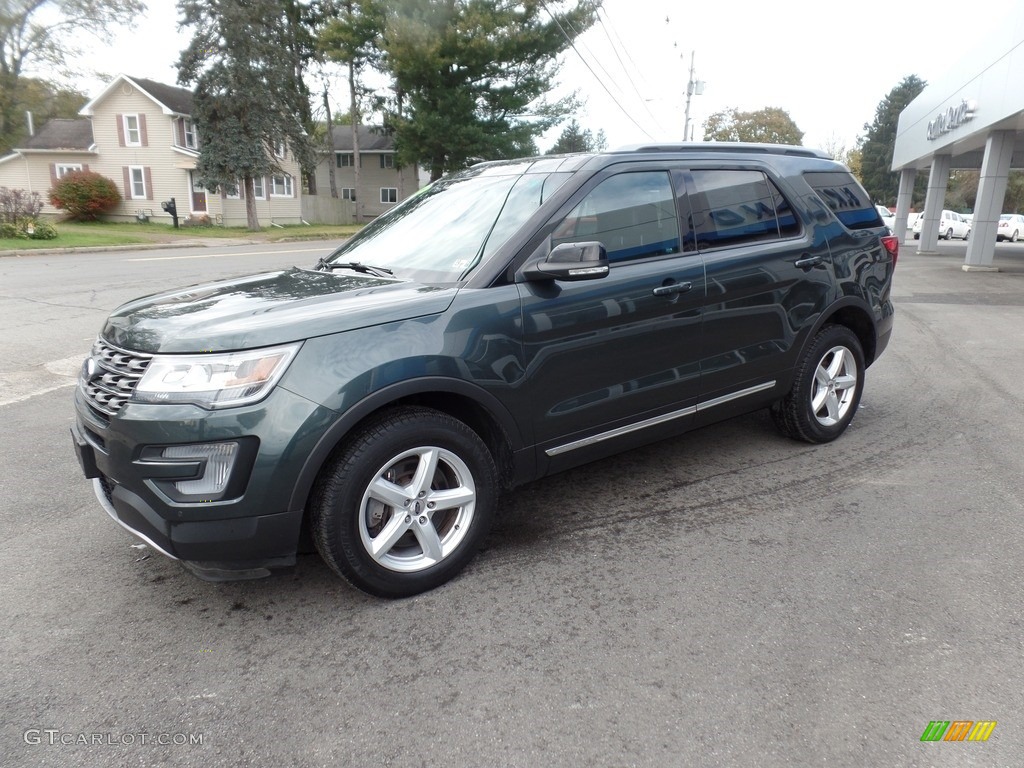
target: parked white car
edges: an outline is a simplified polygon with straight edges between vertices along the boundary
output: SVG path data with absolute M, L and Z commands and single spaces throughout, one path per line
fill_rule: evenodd
M 1024 235 L 1024 216 L 1017 214 L 1002 214 L 999 220 L 997 230 L 997 241 L 1008 240 L 1011 242 L 1017 242 L 1018 238 Z
M 895 226 L 895 218 L 893 213 L 885 206 L 876 203 L 876 207 L 885 226 L 889 227 L 890 230 L 894 230 Z
M 949 210 L 942 210 L 938 228 L 939 238 L 949 240 L 953 238 L 968 240 L 971 232 L 971 223 L 960 214 Z M 923 213 L 914 224 L 913 231 L 914 238 L 919 240 L 924 222 Z

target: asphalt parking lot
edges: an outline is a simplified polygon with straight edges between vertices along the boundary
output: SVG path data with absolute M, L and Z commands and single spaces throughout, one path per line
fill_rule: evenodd
M 353 591 L 310 554 L 292 571 L 261 581 L 214 585 L 198 581 L 175 563 L 139 547 L 100 510 L 71 453 L 70 361 L 83 354 L 106 311 L 154 281 L 183 283 L 256 257 L 155 256 L 143 273 L 137 254 L 0 258 L 0 314 L 4 357 L 0 491 L 0 552 L 6 576 L 0 583 L 0 766 L 1019 766 L 1024 749 L 1024 493 L 1024 244 L 997 246 L 998 273 L 963 273 L 964 244 L 940 243 L 935 255 L 917 255 L 912 240 L 904 244 L 895 276 L 896 328 L 892 345 L 869 372 L 862 407 L 848 432 L 834 444 L 812 447 L 778 437 L 765 413 L 757 413 L 522 487 L 505 498 L 487 546 L 459 579 L 417 598 L 386 603 Z M 985 742 L 921 742 L 932 721 L 996 721 Z M 260 267 L 293 256 L 266 251 Z

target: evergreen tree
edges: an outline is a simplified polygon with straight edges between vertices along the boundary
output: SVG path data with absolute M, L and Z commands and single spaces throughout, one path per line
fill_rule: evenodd
M 704 141 L 735 141 L 795 145 L 800 146 L 804 135 L 786 111 L 779 108 L 765 107 L 760 110 L 749 112 L 741 112 L 734 107 L 710 115 L 704 123 Z
M 861 179 L 865 188 L 874 200 L 885 205 L 895 205 L 899 187 L 899 175 L 891 170 L 899 115 L 908 104 L 921 93 L 926 84 L 914 74 L 906 77 L 884 97 L 877 107 L 873 123 L 864 125 L 866 135 L 862 144 Z M 914 204 L 923 201 L 926 179 L 919 178 L 915 186 Z
M 385 63 L 402 103 L 391 108 L 387 121 L 395 133 L 399 164 L 420 163 L 430 170 L 431 180 L 481 159 L 508 158 L 536 153 L 535 139 L 559 121 L 561 115 L 571 111 L 575 99 L 565 99 L 551 105 L 542 98 L 554 87 L 558 57 L 595 19 L 600 0 L 586 0 L 510 3 L 493 0 L 393 0 L 384 38 Z
M 562 132 L 554 145 L 546 154 L 560 154 L 603 151 L 608 146 L 603 130 L 599 130 L 595 137 L 589 129 L 583 130 L 574 118 Z
M 311 53 L 306 41 L 304 23 L 295 13 L 297 6 L 293 0 L 179 0 L 184 25 L 194 28 L 196 33 L 178 61 L 179 84 L 195 83 L 193 117 L 200 139 L 200 156 L 195 170 L 200 184 L 210 191 L 235 190 L 240 179 L 243 185 L 249 229 L 260 229 L 254 201 L 253 178 L 282 172 L 276 156 L 281 144 L 294 155 L 305 173 L 313 172 L 315 158 L 302 119 L 309 114 L 308 94 L 302 83 L 302 65 Z

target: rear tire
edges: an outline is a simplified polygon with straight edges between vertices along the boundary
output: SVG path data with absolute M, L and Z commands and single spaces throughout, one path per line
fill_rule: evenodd
M 777 427 L 785 436 L 810 443 L 825 443 L 836 439 L 845 431 L 857 411 L 863 388 L 865 365 L 863 351 L 858 337 L 847 327 L 839 325 L 828 325 L 821 329 L 812 341 L 797 367 L 792 389 L 785 397 L 772 406 L 771 413 Z
M 411 596 L 434 588 L 453 578 L 473 558 L 489 529 L 497 497 L 497 473 L 492 456 L 481 438 L 465 424 L 442 412 L 420 407 L 404 407 L 382 413 L 360 428 L 325 471 L 315 487 L 311 508 L 311 526 L 316 547 L 326 564 L 356 587 L 376 596 L 392 598 Z
M 945 237 L 946 240 L 949 241 L 952 239 L 953 234 L 953 230 L 951 228 L 947 230 Z

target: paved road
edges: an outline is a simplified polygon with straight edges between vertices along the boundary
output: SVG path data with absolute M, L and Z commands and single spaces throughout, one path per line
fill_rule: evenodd
M 0 259 L 0 313 L 6 369 L 0 380 L 0 524 L 0 627 L 0 766 L 36 766 L 1019 766 L 1024 749 L 1024 632 L 1020 604 L 1024 577 L 1024 402 L 1024 250 L 999 249 L 1000 274 L 962 273 L 963 247 L 940 245 L 940 256 L 918 256 L 906 245 L 897 270 L 898 319 L 895 340 L 869 375 L 862 410 L 841 441 L 809 447 L 779 438 L 762 412 L 529 485 L 506 497 L 488 546 L 459 579 L 431 593 L 398 603 L 373 600 L 341 584 L 312 554 L 292 571 L 264 581 L 217 585 L 199 582 L 172 562 L 139 547 L 101 512 L 73 460 L 67 430 L 72 418 L 69 373 L 87 349 L 105 314 L 120 301 L 169 284 L 316 259 L 318 245 L 302 244 L 295 253 L 146 252 Z M 919 739 L 931 720 L 998 720 L 987 743 L 922 743 Z

